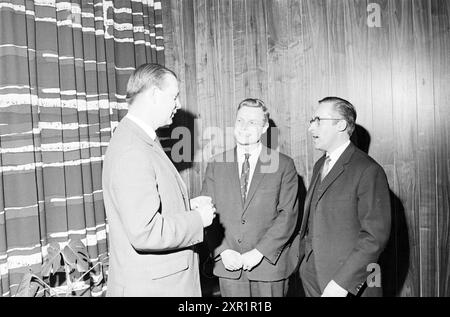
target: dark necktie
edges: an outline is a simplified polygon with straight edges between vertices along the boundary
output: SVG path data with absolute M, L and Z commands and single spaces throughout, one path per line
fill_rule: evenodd
M 246 198 L 248 184 L 250 168 L 249 159 L 250 154 L 246 153 L 245 156 L 245 160 L 242 165 L 241 178 L 240 176 L 241 192 L 242 201 L 245 202 Z
M 324 178 L 325 178 L 329 171 L 329 167 L 331 160 L 332 159 L 328 156 L 327 156 L 322 169 L 321 176 L 321 180 L 322 182 Z

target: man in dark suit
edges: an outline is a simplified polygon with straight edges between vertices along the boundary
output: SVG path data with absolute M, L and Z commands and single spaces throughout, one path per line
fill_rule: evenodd
M 210 201 L 204 198 L 195 200 L 196 209 L 192 211 L 184 182 L 157 140 L 155 130 L 163 126 L 171 124 L 173 116 L 180 107 L 178 83 L 175 74 L 166 68 L 156 64 L 143 64 L 131 75 L 127 87 L 128 113 L 116 129 L 106 153 L 103 168 L 103 187 L 105 207 L 109 226 L 109 239 L 110 261 L 107 290 L 107 296 L 201 296 L 198 260 L 198 255 L 193 246 L 203 241 L 204 227 L 211 224 L 214 214 L 214 209 Z
M 261 137 L 269 127 L 267 108 L 260 99 L 245 99 L 238 107 L 234 133 L 237 147 L 213 158 L 207 167 L 201 195 L 211 196 L 217 210 L 217 217 L 208 231 L 206 240 L 213 251 L 214 261 L 214 274 L 219 277 L 220 289 L 222 297 L 237 296 L 242 297 L 275 296 L 279 297 L 287 295 L 288 278 L 295 270 L 299 261 L 299 236 L 295 232 L 298 214 L 298 178 L 294 162 L 290 157 L 265 147 L 261 144 Z
M 310 122 L 309 130 L 312 135 L 315 148 L 326 153 L 315 163 L 311 181 L 305 202 L 305 208 L 300 233 L 305 249 L 305 256 L 300 267 L 300 275 L 307 296 L 381 296 L 381 286 L 377 283 L 366 283 L 371 269 L 377 261 L 389 237 L 391 223 L 389 187 L 386 176 L 381 166 L 365 153 L 356 148 L 350 141 L 350 137 L 355 128 L 356 112 L 352 104 L 342 98 L 328 97 L 321 100 Z

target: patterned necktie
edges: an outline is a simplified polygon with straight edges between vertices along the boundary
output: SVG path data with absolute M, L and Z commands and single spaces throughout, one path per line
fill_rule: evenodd
M 245 156 L 245 160 L 242 165 L 241 178 L 240 176 L 241 192 L 242 201 L 245 202 L 246 198 L 248 184 L 250 168 L 249 159 L 250 154 L 246 153 Z
M 327 156 L 322 169 L 321 177 L 321 181 L 323 181 L 323 180 L 326 176 L 329 171 L 329 167 L 331 160 L 332 159 L 328 156 Z

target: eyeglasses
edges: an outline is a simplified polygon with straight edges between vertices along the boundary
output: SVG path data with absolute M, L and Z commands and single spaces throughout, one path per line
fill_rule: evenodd
M 345 120 L 342 118 L 323 118 L 316 116 L 309 120 L 309 123 L 312 124 L 315 122 L 318 124 L 316 125 L 320 125 L 320 121 L 331 120 Z

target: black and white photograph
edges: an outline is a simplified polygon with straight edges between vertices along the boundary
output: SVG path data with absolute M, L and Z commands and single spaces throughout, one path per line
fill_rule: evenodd
M 450 0 L 0 0 L 0 297 L 133 297 L 162 298 L 149 302 L 167 306 L 174 312 L 280 312 L 282 306 L 311 301 L 320 305 L 321 297 L 450 297 Z

